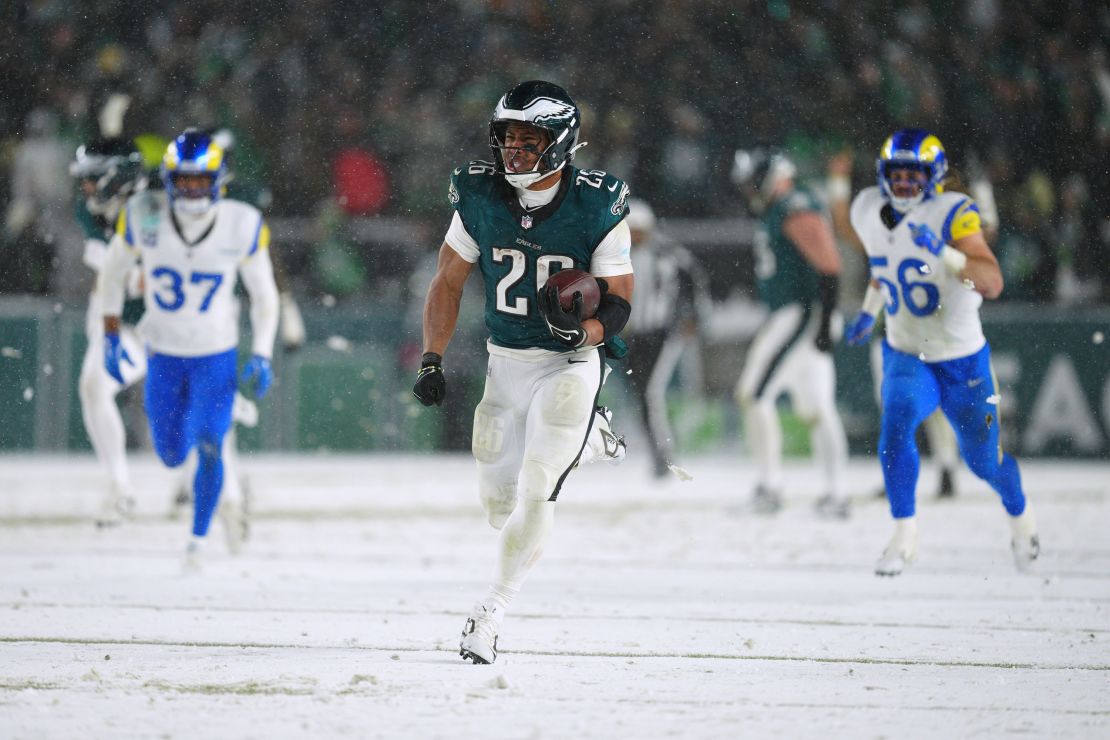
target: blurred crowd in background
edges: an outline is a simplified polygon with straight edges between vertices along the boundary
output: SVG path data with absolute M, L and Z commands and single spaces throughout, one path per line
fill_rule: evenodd
M 1102 3 L 908 0 L 892 11 L 888 3 L 851 0 L 695 0 L 672 2 L 565 0 L 378 0 L 213 1 L 153 5 L 126 0 L 31 0 L 6 4 L 0 41 L 0 202 L 4 215 L 0 293 L 50 293 L 59 249 L 69 249 L 62 224 L 72 216 L 75 191 L 66 169 L 78 143 L 103 132 L 122 111 L 122 135 L 136 139 L 154 166 L 167 139 L 191 124 L 233 132 L 237 195 L 264 208 L 270 217 L 314 218 L 320 243 L 366 216 L 404 217 L 430 249 L 437 248 L 449 219 L 445 189 L 452 167 L 488 155 L 486 125 L 496 99 L 518 80 L 542 77 L 566 86 L 584 110 L 583 148 L 575 164 L 615 172 L 662 217 L 735 218 L 746 214 L 729 177 L 734 149 L 760 144 L 786 147 L 811 179 L 823 179 L 830 158 L 850 153 L 854 191 L 873 183 L 876 152 L 889 130 L 907 125 L 932 129 L 941 137 L 958 172 L 991 182 L 1001 219 L 995 246 L 1007 280 L 1006 299 L 1063 303 L 1110 299 L 1110 7 Z M 318 245 L 309 240 L 289 260 L 312 270 Z M 332 252 L 341 269 L 374 269 Z

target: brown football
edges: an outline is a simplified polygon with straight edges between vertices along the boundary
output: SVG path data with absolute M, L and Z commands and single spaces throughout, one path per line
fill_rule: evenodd
M 560 270 L 549 277 L 547 284 L 557 286 L 561 306 L 566 312 L 573 308 L 574 293 L 580 292 L 582 296 L 582 312 L 581 319 L 591 318 L 595 315 L 600 302 L 601 292 L 596 279 L 589 273 L 579 269 L 570 268 Z

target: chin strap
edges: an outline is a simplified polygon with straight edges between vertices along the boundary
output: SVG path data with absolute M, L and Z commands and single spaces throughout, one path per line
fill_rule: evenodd
M 504 173 L 505 180 L 513 187 L 517 189 L 523 190 L 543 179 L 553 174 L 561 171 L 565 165 L 565 161 L 558 168 L 544 172 L 512 173 Z

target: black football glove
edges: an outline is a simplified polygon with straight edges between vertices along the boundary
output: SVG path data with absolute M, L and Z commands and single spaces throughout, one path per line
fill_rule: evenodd
M 815 338 L 815 345 L 817 350 L 824 353 L 832 351 L 833 343 L 831 339 L 830 317 L 826 315 L 820 320 L 818 331 Z
M 838 277 L 833 275 L 819 275 L 817 289 L 820 304 L 819 308 L 820 312 L 818 329 L 815 339 L 816 350 L 825 353 L 831 352 L 833 345 L 831 337 L 831 319 L 836 306 L 838 287 Z
M 587 331 L 581 326 L 582 300 L 582 294 L 576 291 L 573 298 L 572 310 L 568 312 L 561 308 L 557 286 L 551 285 L 546 285 L 537 293 L 537 300 L 540 311 L 544 318 L 553 337 L 559 342 L 571 348 L 577 348 L 584 345 L 588 337 Z
M 414 396 L 425 406 L 440 405 L 446 395 L 446 382 L 441 363 L 443 358 L 438 354 L 431 351 L 423 354 L 421 367 L 413 391 Z

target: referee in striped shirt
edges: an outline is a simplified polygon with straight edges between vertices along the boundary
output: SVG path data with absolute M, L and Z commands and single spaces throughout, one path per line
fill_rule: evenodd
M 651 207 L 643 200 L 632 198 L 629 202 L 629 214 L 626 219 L 631 233 L 631 258 L 636 279 L 636 297 L 628 324 L 622 334 L 629 342 L 628 379 L 640 405 L 651 448 L 654 476 L 665 477 L 672 461 L 673 437 L 666 406 L 666 392 L 683 352 L 695 337 L 699 319 L 705 318 L 710 301 L 706 274 L 689 250 L 655 230 L 656 220 Z

